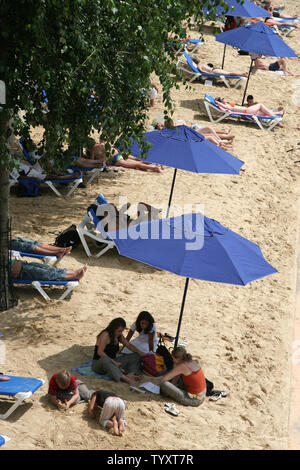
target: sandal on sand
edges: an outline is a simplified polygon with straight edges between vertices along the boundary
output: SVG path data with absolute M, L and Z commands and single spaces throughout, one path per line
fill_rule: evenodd
M 168 413 L 174 416 L 178 416 L 179 412 L 176 407 L 175 404 L 170 403 L 166 403 L 164 407 L 164 410 Z
M 216 401 L 220 399 L 221 398 L 225 398 L 227 396 L 227 392 L 225 391 L 214 391 L 213 395 L 209 398 L 209 400 L 214 401 Z

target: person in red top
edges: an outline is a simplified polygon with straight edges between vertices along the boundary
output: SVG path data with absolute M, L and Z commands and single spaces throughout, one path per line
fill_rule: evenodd
M 51 403 L 55 405 L 60 409 L 69 409 L 69 407 L 78 403 L 82 400 L 87 401 L 91 398 L 93 391 L 89 390 L 84 383 L 77 379 L 73 376 L 66 370 L 62 370 L 52 376 L 49 382 L 48 394 Z
M 182 404 L 188 406 L 199 406 L 204 402 L 206 394 L 206 383 L 204 374 L 201 367 L 183 347 L 176 347 L 173 351 L 172 356 L 174 363 L 174 368 L 169 373 L 162 377 L 160 387 L 161 393 L 172 398 Z

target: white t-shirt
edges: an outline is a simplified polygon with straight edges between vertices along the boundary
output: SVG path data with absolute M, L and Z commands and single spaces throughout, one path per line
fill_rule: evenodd
M 143 352 L 148 353 L 150 353 L 149 349 L 149 345 L 148 334 L 153 333 L 154 331 L 153 346 L 153 352 L 155 352 L 157 348 L 158 340 L 156 324 L 154 323 L 152 328 L 150 332 L 146 334 L 142 330 L 137 337 L 133 339 L 130 343 Z M 134 332 L 136 331 L 136 322 L 135 322 L 131 325 L 130 330 Z M 122 351 L 122 353 L 128 354 L 133 352 L 129 350 L 129 349 L 125 347 Z

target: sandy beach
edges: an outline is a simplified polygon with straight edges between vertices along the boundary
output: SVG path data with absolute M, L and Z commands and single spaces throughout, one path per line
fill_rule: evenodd
M 235 137 L 232 154 L 245 162 L 240 175 L 206 175 L 179 171 L 172 202 L 181 206 L 203 204 L 205 214 L 259 245 L 266 259 L 277 269 L 278 273 L 242 287 L 191 280 L 180 337 L 188 343 L 188 349 L 203 367 L 206 376 L 216 387 L 229 392 L 227 397 L 216 402 L 207 400 L 197 409 L 176 405 L 181 412 L 176 418 L 164 413 L 165 398 L 148 393 L 141 395 L 129 390 L 128 385 L 74 374 L 94 390 L 104 388 L 120 394 L 127 402 L 128 427 L 123 437 L 117 437 L 100 429 L 98 422 L 88 419 L 87 404 L 80 404 L 65 413 L 56 409 L 47 402 L 48 379 L 57 371 L 81 365 L 92 357 L 96 336 L 115 317 L 124 317 L 129 328 L 141 310 L 148 310 L 154 317 L 160 331 L 175 335 L 184 286 L 184 278 L 142 264 L 120 256 L 112 249 L 99 259 L 87 257 L 81 245 L 60 263 L 60 267 L 77 268 L 86 263 L 89 269 L 80 284 L 66 300 L 46 303 L 32 288 L 18 287 L 19 306 L 0 314 L 0 329 L 6 345 L 6 363 L 0 367 L 2 373 L 42 378 L 46 383 L 5 421 L 0 421 L 0 433 L 12 438 L 2 449 L 171 449 L 286 449 L 288 445 L 288 427 L 290 384 L 296 284 L 296 260 L 300 166 L 300 151 L 286 153 L 299 141 L 299 131 L 294 128 L 276 128 L 270 132 L 263 132 L 250 123 L 228 120 L 213 125 L 214 129 L 229 128 Z M 118 206 L 119 196 L 126 196 L 131 203 L 144 201 L 158 207 L 167 203 L 174 169 L 166 168 L 162 174 L 131 170 L 103 173 L 91 185 L 77 190 L 71 198 L 58 198 L 43 184 L 37 198 L 17 198 L 15 187 L 11 191 L 10 208 L 12 219 L 13 234 L 53 244 L 55 237 L 51 232 L 67 228 L 72 223 L 78 225 L 99 193 Z M 283 123 L 292 126 L 299 124 L 300 78 L 282 76 L 258 70 L 250 79 L 248 93 L 271 109 L 281 105 L 286 109 Z M 224 86 L 209 87 L 194 82 L 190 91 L 182 86 L 172 92 L 176 107 L 174 118 L 209 126 L 208 117 L 201 112 L 200 102 L 206 93 L 240 103 L 244 89 L 228 89 Z M 203 63 L 211 62 L 221 66 L 223 47 L 205 27 L 204 42 L 196 54 Z M 239 56 L 235 49 L 227 48 L 225 68 L 247 71 L 250 64 L 249 56 Z M 149 123 L 163 110 L 161 87 L 155 78 L 159 91 L 155 106 L 150 112 Z M 300 33 L 297 29 L 285 40 L 296 52 L 300 52 Z M 292 59 L 287 63 L 294 74 L 300 74 L 299 59 Z M 297 12 L 297 0 L 287 0 L 285 13 Z M 31 135 L 35 141 L 42 133 L 36 127 Z M 7 403 L 0 401 L 0 414 L 7 410 Z M 57 298 L 59 289 L 52 289 L 51 295 Z M 198 39 L 200 34 L 192 30 L 191 35 Z

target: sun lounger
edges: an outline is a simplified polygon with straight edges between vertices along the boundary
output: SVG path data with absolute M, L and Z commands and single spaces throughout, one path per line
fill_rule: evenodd
M 85 216 L 80 224 L 77 228 L 78 234 L 87 256 L 91 257 L 92 255 L 90 250 L 84 237 L 90 237 L 96 242 L 101 244 L 101 248 L 99 252 L 94 256 L 98 258 L 101 256 L 107 251 L 115 246 L 114 241 L 109 238 L 103 228 L 102 223 L 97 216 L 94 210 L 91 208 Z M 107 200 L 106 200 L 102 194 L 99 194 L 95 202 L 96 205 L 108 204 Z
M 169 46 L 174 47 L 179 47 L 179 49 L 175 52 L 175 56 L 176 56 L 180 55 L 183 51 L 189 50 L 189 53 L 196 53 L 196 52 L 200 46 L 201 45 L 203 44 L 203 41 L 199 39 L 192 39 L 187 42 L 183 42 L 177 43 L 176 42 L 172 43 L 168 43 Z
M 209 79 L 215 79 L 222 80 L 225 85 L 228 89 L 232 87 L 230 81 L 234 80 L 235 82 L 233 88 L 237 88 L 239 86 L 240 82 L 246 79 L 246 77 L 239 76 L 233 75 L 227 75 L 207 73 L 200 72 L 195 63 L 192 59 L 190 55 L 185 51 L 184 56 L 186 60 L 186 64 L 179 59 L 177 63 L 177 68 L 191 76 L 189 81 L 190 83 L 199 78 L 204 80 Z
M 279 35 L 281 36 L 288 37 L 293 31 L 297 29 L 295 26 L 287 25 L 283 23 L 282 25 L 273 25 L 271 26 L 274 31 Z
M 6 436 L 2 435 L 0 435 L 0 447 L 10 440 L 10 438 Z
M 44 183 L 48 185 L 57 196 L 61 197 L 63 195 L 59 191 L 55 185 L 58 184 L 68 184 L 72 185 L 70 190 L 67 192 L 66 197 L 70 196 L 75 190 L 82 181 L 83 183 L 82 174 L 80 176 L 76 176 L 72 179 L 52 179 L 46 178 L 40 180 L 40 183 Z M 18 142 L 25 158 L 30 165 L 33 165 L 37 162 L 30 155 L 26 147 L 25 140 L 22 136 Z M 66 172 L 65 176 L 71 176 L 74 170 L 70 170 L 70 172 Z
M 25 257 L 34 258 L 40 260 L 45 264 L 50 264 L 50 263 L 54 266 L 56 266 L 61 260 L 64 255 L 61 257 L 59 257 L 55 255 L 47 255 L 35 254 L 11 250 L 11 256 L 18 258 L 21 257 Z
M 251 122 L 256 123 L 261 130 L 270 130 L 274 128 L 282 119 L 282 117 L 262 116 L 253 115 L 223 110 L 219 107 L 214 98 L 207 94 L 206 94 L 204 99 L 204 103 L 207 114 L 211 122 L 216 123 L 221 121 L 226 118 L 240 119 Z
M 0 419 L 4 420 L 9 417 L 22 402 L 26 399 L 30 398 L 36 390 L 38 390 L 44 383 L 44 381 L 40 379 L 23 377 L 11 376 L 7 375 L 7 377 L 10 377 L 10 380 L 0 382 L 0 395 L 7 397 L 12 397 L 16 399 L 14 403 L 4 414 L 0 415 Z
M 45 291 L 42 286 L 50 286 L 48 287 L 55 286 L 63 286 L 67 288 L 59 298 L 58 300 L 64 300 L 72 291 L 79 284 L 79 280 L 61 281 L 40 281 L 22 280 L 12 279 L 11 282 L 15 285 L 29 285 L 35 288 L 42 296 L 45 300 L 50 300 L 50 298 Z

